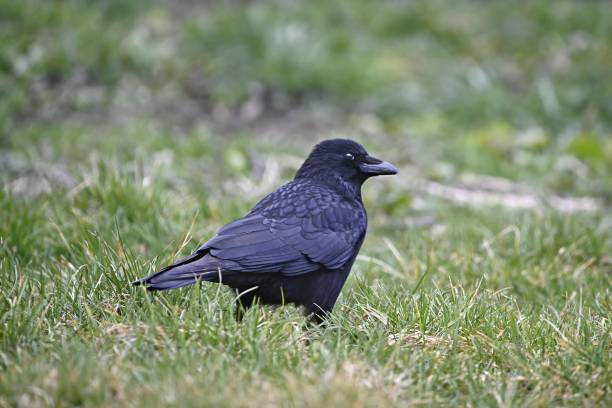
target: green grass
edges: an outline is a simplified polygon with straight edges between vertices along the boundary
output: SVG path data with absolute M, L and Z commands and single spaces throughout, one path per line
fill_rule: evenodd
M 185 405 L 250 405 L 254 403 L 317 405 L 334 401 L 343 406 L 412 403 L 543 405 L 604 405 L 609 400 L 610 368 L 610 239 L 598 216 L 567 217 L 459 210 L 449 212 L 443 238 L 428 230 L 372 231 L 363 253 L 390 264 L 393 276 L 370 261 L 359 262 L 327 327 L 309 327 L 295 308 L 251 310 L 241 324 L 234 321 L 232 294 L 213 285 L 154 295 L 126 283 L 151 271 L 179 247 L 192 222 L 181 205 L 156 206 L 166 195 L 154 187 L 141 188 L 133 181 L 121 183 L 113 177 L 100 181 L 95 193 L 105 197 L 103 209 L 84 205 L 93 191 L 84 190 L 71 200 L 54 196 L 28 203 L 4 196 L 3 205 L 11 222 L 3 222 L 2 287 L 2 371 L 0 389 L 3 404 L 81 405 L 136 404 L 175 402 Z M 218 218 L 196 216 L 192 233 L 198 237 L 208 235 L 217 224 L 238 214 L 223 208 Z M 401 253 L 397 260 L 380 238 L 387 236 Z M 194 205 L 196 198 L 187 194 L 184 201 Z
M 506 1 L 320 2 L 231 2 L 223 5 L 148 1 L 0 1 L 0 376 L 0 406 L 373 406 L 612 406 L 611 334 L 612 296 L 612 91 L 608 73 L 612 60 L 612 13 L 605 1 Z M 258 199 L 290 177 L 315 140 L 338 134 L 359 139 L 371 152 L 400 166 L 401 175 L 369 181 L 363 190 L 371 224 L 360 256 L 327 326 L 311 327 L 295 307 L 251 309 L 241 324 L 233 318 L 233 293 L 213 284 L 151 295 L 128 283 L 191 251 L 223 225 L 245 213 Z M 502 194 L 498 206 L 477 200 L 466 206 L 419 188 L 427 182 L 458 189 L 472 200 L 484 192 Z M 597 204 L 587 211 L 564 212 L 541 203 L 585 196 Z M 519 200 L 542 199 L 530 209 L 510 208 Z

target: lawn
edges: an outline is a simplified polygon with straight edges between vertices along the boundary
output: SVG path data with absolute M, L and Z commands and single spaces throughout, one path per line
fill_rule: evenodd
M 612 217 L 612 9 L 606 1 L 416 1 L 262 2 L 72 1 L 0 0 L 0 407 L 91 406 L 289 406 L 293 407 L 478 406 L 611 406 Z M 192 251 L 224 224 L 245 214 L 260 198 L 289 179 L 316 141 L 335 136 L 350 137 L 400 168 L 400 175 L 368 181 L 363 193 L 370 220 L 367 238 L 351 275 L 326 326 L 310 326 L 294 306 L 252 308 L 240 323 L 234 319 L 233 293 L 212 283 L 154 295 L 128 283 Z

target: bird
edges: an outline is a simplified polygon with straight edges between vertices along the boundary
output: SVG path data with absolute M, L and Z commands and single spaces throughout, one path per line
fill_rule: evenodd
M 367 214 L 362 199 L 361 188 L 364 182 L 374 176 L 397 174 L 398 170 L 390 163 L 371 156 L 361 144 L 349 139 L 328 139 L 317 144 L 300 167 L 293 179 L 262 199 L 243 217 L 226 225 L 190 255 L 144 278 L 134 281 L 131 285 L 143 285 L 148 291 L 160 291 L 178 288 L 201 281 L 220 283 L 233 289 L 236 294 L 237 319 L 241 319 L 248 308 L 257 303 L 275 305 L 294 304 L 304 308 L 305 313 L 315 322 L 323 323 L 332 311 L 364 240 L 367 228 Z

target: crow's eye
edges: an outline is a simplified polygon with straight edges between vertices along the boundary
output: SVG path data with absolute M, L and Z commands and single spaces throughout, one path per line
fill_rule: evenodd
M 354 160 L 355 159 L 354 155 L 350 153 L 346 153 L 345 156 L 346 158 L 350 160 Z

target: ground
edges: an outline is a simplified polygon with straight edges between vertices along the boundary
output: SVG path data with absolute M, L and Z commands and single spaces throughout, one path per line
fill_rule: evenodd
M 451 1 L 228 2 L 224 4 L 143 0 L 127 2 L 0 0 L 0 393 L 0 406 L 298 406 L 612 406 L 610 327 L 612 274 L 612 80 L 612 8 L 604 1 Z M 240 324 L 233 319 L 233 294 L 212 284 L 153 295 L 127 284 L 197 247 L 221 226 L 245 213 L 259 198 L 288 180 L 316 141 L 333 136 L 351 137 L 399 167 L 400 175 L 370 180 L 363 189 L 371 223 L 361 254 L 327 325 L 311 327 L 294 307 L 251 309 Z

